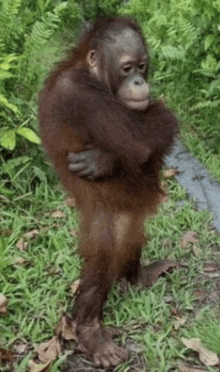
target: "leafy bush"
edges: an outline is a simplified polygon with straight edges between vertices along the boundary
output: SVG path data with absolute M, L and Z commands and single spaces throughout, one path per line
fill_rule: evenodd
M 54 36 L 58 29 L 62 29 L 62 27 L 69 18 L 77 27 L 81 19 L 81 10 L 75 2 L 71 2 L 70 6 L 67 2 L 59 2 L 55 7 L 52 1 L 39 1 L 35 2 L 23 0 L 2 0 L 1 4 L 0 19 L 1 26 L 0 43 L 0 78 L 1 82 L 0 91 L 0 106 L 3 108 L 0 115 L 4 120 L 1 125 L 1 130 L 0 145 L 4 148 L 10 151 L 14 149 L 20 136 L 32 142 L 39 144 L 40 140 L 33 130 L 25 125 L 29 121 L 30 110 L 27 117 L 27 108 L 26 100 L 29 101 L 32 96 L 36 94 L 42 81 L 44 71 L 39 68 L 39 57 L 47 42 Z M 35 105 L 35 118 L 36 116 L 36 103 Z M 36 117 L 34 122 L 36 125 Z
M 86 20 L 90 19 L 94 19 L 99 16 L 110 15 L 115 15 L 119 9 L 120 6 L 123 2 L 123 0 L 92 0 L 94 1 L 88 0 L 76 0 L 77 2 L 80 6 L 82 10 L 84 19 Z
M 220 100 L 219 96 L 220 90 L 220 63 L 219 59 L 220 41 L 220 0 L 209 1 L 201 0 L 132 0 L 123 5 L 122 14 L 134 17 L 141 25 L 149 45 L 151 61 L 154 91 L 165 97 L 168 104 L 180 116 L 182 123 L 180 128 L 182 137 L 186 146 L 193 153 L 204 163 L 208 166 L 215 176 L 219 179 L 220 165 L 219 127 L 220 119 Z
M 168 0 L 164 1 L 158 0 L 133 0 L 125 5 L 123 13 L 135 16 L 141 23 L 148 42 L 150 46 L 151 54 L 156 71 L 153 78 L 158 81 L 171 78 L 174 80 L 180 77 L 186 80 L 192 80 L 202 86 L 205 80 L 210 87 L 205 98 L 203 95 L 203 101 L 196 102 L 198 108 L 210 106 L 216 107 L 220 102 L 217 98 L 219 91 L 220 63 L 219 59 L 220 41 L 220 32 L 218 22 L 220 15 L 220 0 L 209 2 L 205 0 L 195 0 L 191 1 L 181 0 Z M 204 79 L 201 84 L 201 78 Z

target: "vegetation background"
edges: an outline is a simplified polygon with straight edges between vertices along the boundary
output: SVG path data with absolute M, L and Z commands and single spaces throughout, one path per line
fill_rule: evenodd
M 46 160 L 40 144 L 38 131 L 37 96 L 48 73 L 74 44 L 81 29 L 85 22 L 100 15 L 125 15 L 134 17 L 140 24 L 149 46 L 151 61 L 150 79 L 153 95 L 164 100 L 181 120 L 180 134 L 184 144 L 207 168 L 216 179 L 220 179 L 220 0 L 92 0 L 0 0 L 0 179 L 0 290 L 8 299 L 7 315 L 0 315 L 0 348 L 9 348 L 22 342 L 28 346 L 25 352 L 11 364 L 3 364 L 1 371 L 24 371 L 32 354 L 33 343 L 38 343 L 50 337 L 61 313 L 68 310 L 72 303 L 69 291 L 70 284 L 78 277 L 81 263 L 76 251 L 78 243 L 77 230 L 77 210 L 72 210 L 63 202 L 65 196 L 52 169 Z M 188 356 L 180 336 L 199 337 L 214 351 L 220 355 L 219 301 L 207 299 L 198 305 L 194 297 L 199 283 L 209 295 L 218 289 L 217 282 L 200 276 L 204 262 L 212 260 L 219 261 L 220 240 L 212 229 L 211 220 L 207 212 L 198 212 L 192 202 L 188 201 L 184 191 L 174 180 L 166 180 L 170 198 L 162 208 L 158 216 L 149 223 L 148 230 L 151 240 L 143 260 L 169 257 L 189 261 L 188 273 L 179 272 L 171 274 L 168 282 L 163 278 L 150 290 L 139 293 L 131 289 L 121 299 L 118 287 L 113 289 L 106 306 L 106 324 L 122 326 L 131 331 L 131 337 L 141 345 L 149 371 L 174 371 L 178 361 Z M 192 245 L 183 250 L 180 237 L 189 229 L 197 232 L 199 249 L 192 252 Z M 173 327 L 175 321 L 174 308 L 181 312 L 179 316 L 188 319 L 178 333 Z M 53 372 L 61 370 L 62 359 L 58 359 L 52 367 Z M 118 367 L 117 371 L 129 371 L 129 362 Z M 37 230 L 34 236 L 25 237 L 25 233 Z M 172 304 L 165 301 L 170 294 Z M 52 213 L 58 210 L 62 212 L 59 216 Z M 208 365 L 209 371 L 216 370 Z

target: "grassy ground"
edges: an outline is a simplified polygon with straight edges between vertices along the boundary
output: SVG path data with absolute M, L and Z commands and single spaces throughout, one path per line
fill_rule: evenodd
M 215 234 L 208 213 L 196 211 L 192 202 L 188 201 L 181 187 L 172 180 L 168 180 L 169 192 L 169 200 L 162 205 L 157 216 L 147 223 L 146 229 L 150 239 L 147 247 L 143 253 L 143 264 L 147 264 L 151 261 L 167 258 L 179 260 L 187 266 L 160 278 L 151 289 L 129 287 L 127 292 L 122 293 L 120 285 L 114 284 L 104 310 L 105 325 L 118 327 L 123 330 L 122 343 L 130 342 L 133 346 L 131 357 L 127 362 L 115 369 L 124 372 L 141 362 L 139 358 L 144 357 L 140 371 L 177 371 L 178 364 L 182 361 L 202 366 L 197 353 L 188 351 L 182 342 L 180 337 L 193 338 L 200 338 L 203 344 L 220 356 L 219 272 L 217 267 L 208 266 L 207 262 L 220 263 L 220 237 Z M 78 244 L 78 213 L 74 208 L 70 208 L 65 202 L 66 196 L 55 182 L 52 187 L 43 182 L 34 191 L 32 195 L 17 202 L 14 206 L 2 205 L 1 214 L 1 228 L 0 248 L 1 252 L 0 271 L 0 291 L 8 298 L 7 313 L 0 316 L 0 342 L 2 347 L 14 350 L 20 345 L 26 345 L 25 351 L 20 355 L 12 370 L 10 364 L 3 364 L 1 371 L 25 371 L 29 358 L 33 357 L 33 345 L 48 339 L 52 336 L 56 325 L 62 313 L 70 311 L 73 301 L 70 289 L 71 284 L 79 277 L 81 261 L 76 252 Z M 188 230 L 196 232 L 198 242 L 183 247 L 181 240 Z M 50 371 L 60 371 L 59 359 Z M 31 238 L 24 234 L 32 231 Z
M 168 107 L 172 109 L 178 117 L 180 124 L 180 135 L 182 142 L 192 155 L 196 157 L 206 168 L 210 175 L 220 182 L 220 161 L 219 146 L 220 142 L 219 131 L 219 126 L 220 116 L 218 108 L 205 108 L 198 110 L 192 110 L 192 102 L 198 94 L 198 89 L 196 81 L 189 81 L 181 80 L 178 77 L 172 81 L 166 82 L 162 84 L 152 81 L 153 92 L 157 98 L 159 97 L 167 103 Z

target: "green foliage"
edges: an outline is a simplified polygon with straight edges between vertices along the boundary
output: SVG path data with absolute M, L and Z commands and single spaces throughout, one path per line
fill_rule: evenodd
M 0 86 L 0 115 L 4 120 L 1 125 L 0 145 L 5 149 L 12 151 L 20 141 L 18 141 L 19 136 L 33 143 L 39 144 L 40 140 L 33 129 L 28 128 L 23 124 L 31 119 L 26 120 L 27 110 L 27 105 L 24 101 L 39 90 L 39 85 L 42 80 L 42 69 L 39 69 L 39 65 L 38 61 L 42 50 L 60 28 L 65 24 L 67 20 L 71 20 L 72 25 L 77 25 L 81 19 L 81 11 L 77 4 L 72 0 L 70 5 L 68 2 L 57 1 L 55 6 L 53 1 L 49 0 L 39 0 L 35 2 L 28 0 L 2 0 L 0 3 L 0 22 L 1 26 L 0 41 L 0 79 L 2 84 Z
M 31 161 L 30 157 L 26 156 L 20 156 L 16 158 L 8 160 L 7 163 L 3 163 L 2 167 L 0 171 L 0 173 L 1 175 L 5 173 L 9 175 L 11 175 L 15 170 L 17 167 L 18 169 L 20 168 L 25 164 Z
M 220 16 L 220 1 L 208 2 L 201 0 L 188 1 L 184 0 L 155 1 L 151 0 L 133 0 L 124 6 L 123 14 L 132 14 L 141 22 L 152 52 L 153 62 L 156 63 L 157 69 L 161 74 L 167 69 L 176 74 L 181 74 L 186 71 L 192 74 L 196 73 L 201 75 L 212 74 L 220 74 L 220 64 L 218 61 L 220 42 L 218 24 L 218 20 Z M 170 61 L 175 62 L 170 66 Z
M 88 0 L 76 0 L 77 2 L 80 6 L 83 12 L 83 15 L 86 20 L 90 19 L 94 19 L 100 16 L 108 15 L 112 15 L 116 14 L 120 6 L 123 2 L 123 0 L 92 0 L 94 1 Z
M 16 144 L 16 134 L 20 135 L 21 136 L 29 141 L 33 143 L 40 144 L 41 142 L 40 138 L 38 137 L 34 131 L 29 128 L 23 127 L 16 129 L 9 129 L 3 130 L 0 139 L 0 143 L 5 149 L 12 150 L 15 148 Z
M 0 56 L 0 79 L 1 83 L 0 88 L 0 107 L 2 107 L 10 110 L 16 114 L 19 114 L 19 110 L 18 110 L 17 106 L 16 106 L 8 101 L 4 94 L 5 93 L 4 84 L 6 80 L 11 78 L 15 75 L 9 71 L 16 67 L 15 66 L 15 61 L 16 63 L 18 59 L 19 58 L 12 54 L 10 54 L 1 58 Z
M 18 108 L 13 104 L 10 103 L 6 97 L 2 94 L 0 94 L 0 106 L 10 110 L 14 112 L 16 114 L 20 113 L 19 112 Z
M 31 33 L 26 40 L 24 44 L 24 51 L 21 59 L 20 72 L 21 75 L 25 77 L 23 81 L 25 85 L 29 85 L 34 82 L 32 80 L 37 78 L 37 73 L 34 68 L 37 65 L 33 65 L 33 61 L 36 59 L 39 52 L 42 47 L 46 43 L 49 38 L 51 38 L 55 31 L 58 27 L 60 23 L 63 10 L 67 7 L 67 3 L 61 3 L 55 8 L 54 8 L 53 12 L 47 12 L 41 19 L 36 21 L 33 26 Z
M 21 31 L 20 24 L 17 20 L 17 16 L 18 14 L 23 0 L 2 0 L 2 6 L 0 14 L 1 33 L 0 38 L 0 48 L 5 51 L 3 52 L 9 53 L 13 52 L 16 47 L 16 42 L 20 42 L 20 37 Z
M 118 12 L 133 16 L 140 22 L 150 48 L 150 55 L 152 62 L 153 88 L 161 94 L 165 94 L 169 104 L 179 108 L 181 117 L 187 112 L 195 119 L 192 124 L 187 126 L 187 119 L 192 123 L 192 118 L 185 117 L 184 132 L 194 129 L 201 141 L 202 131 L 208 133 L 206 143 L 210 152 L 220 154 L 219 144 L 218 129 L 220 119 L 219 108 L 220 103 L 219 96 L 220 63 L 219 59 L 220 41 L 219 34 L 220 0 L 209 1 L 203 0 L 132 0 L 128 2 L 121 0 L 73 0 L 65 2 L 61 0 L 0 0 L 0 108 L 0 117 L 2 121 L 0 125 L 0 150 L 4 156 L 17 156 L 23 154 L 23 145 L 26 139 L 39 143 L 39 138 L 34 136 L 37 130 L 36 107 L 36 95 L 52 64 L 62 58 L 64 50 L 68 49 L 84 19 L 95 18 L 99 15 L 117 14 Z M 199 115 L 205 120 L 205 124 L 198 120 Z M 205 147 L 197 145 L 197 149 Z M 31 106 L 35 107 L 33 112 Z
M 183 136 L 188 132 L 192 140 L 191 125 L 193 116 L 195 122 L 193 126 L 197 125 L 196 132 L 198 132 L 199 122 L 195 115 L 201 115 L 206 121 L 206 128 L 202 129 L 207 132 L 207 128 L 211 127 L 209 142 L 205 143 L 213 154 L 213 148 L 210 144 L 214 144 L 214 149 L 218 148 L 218 154 L 220 154 L 220 147 L 216 145 L 216 134 L 219 130 L 220 114 L 220 102 L 219 98 L 220 86 L 220 63 L 219 59 L 220 43 L 220 29 L 219 25 L 220 13 L 220 0 L 213 1 L 199 0 L 133 0 L 123 5 L 122 14 L 133 16 L 141 23 L 143 31 L 149 45 L 153 76 L 153 87 L 170 100 L 169 104 L 178 106 L 182 100 L 184 108 L 179 107 L 179 113 L 186 122 L 184 125 Z M 201 135 L 198 139 L 201 143 Z

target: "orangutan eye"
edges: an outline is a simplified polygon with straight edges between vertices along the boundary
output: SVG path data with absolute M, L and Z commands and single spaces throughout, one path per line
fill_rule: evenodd
M 132 65 L 126 65 L 128 66 L 124 66 L 123 69 L 124 72 L 127 73 L 131 72 L 132 68 Z
M 138 66 L 141 71 L 144 71 L 145 67 L 145 63 L 143 62 L 144 63 L 140 63 L 139 66 Z

